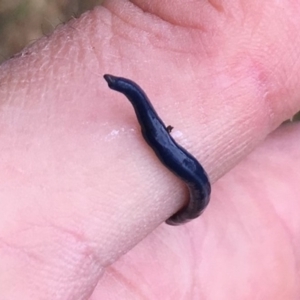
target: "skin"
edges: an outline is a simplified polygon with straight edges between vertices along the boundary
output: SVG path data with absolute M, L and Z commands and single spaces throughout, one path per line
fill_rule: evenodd
M 300 227 L 299 208 L 300 128 L 298 124 L 285 126 L 269 134 L 300 109 L 300 71 L 299 60 L 300 32 L 300 4 L 296 1 L 195 1 L 188 5 L 176 0 L 171 6 L 164 1 L 118 1 L 114 0 L 58 29 L 53 35 L 42 39 L 0 67 L 1 130 L 0 173 L 0 286 L 2 299 L 148 299 L 241 299 L 299 299 L 299 235 Z M 172 133 L 178 142 L 200 160 L 214 183 L 210 204 L 201 218 L 177 228 L 162 223 L 183 206 L 187 197 L 184 184 L 163 167 L 142 139 L 131 107 L 119 94 L 110 92 L 102 78 L 103 73 L 119 74 L 139 81 L 166 123 L 174 126 Z

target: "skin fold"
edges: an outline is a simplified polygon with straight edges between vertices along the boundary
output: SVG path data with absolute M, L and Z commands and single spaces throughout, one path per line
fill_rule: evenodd
M 0 65 L 1 132 L 0 175 L 0 288 L 2 299 L 175 299 L 299 299 L 299 177 L 300 158 L 299 139 L 300 129 L 298 124 L 277 127 L 300 109 L 299 85 L 300 4 L 296 1 L 195 1 L 188 4 L 177 0 L 170 6 L 164 1 L 120 1 L 114 0 L 60 27 L 49 37 L 45 37 Z M 173 126 L 172 136 L 201 162 L 213 183 L 210 204 L 199 219 L 179 227 L 168 226 L 162 223 L 186 203 L 188 195 L 183 183 L 162 166 L 142 139 L 132 108 L 119 94 L 111 92 L 102 78 L 107 72 L 136 80 L 146 91 L 165 123 Z

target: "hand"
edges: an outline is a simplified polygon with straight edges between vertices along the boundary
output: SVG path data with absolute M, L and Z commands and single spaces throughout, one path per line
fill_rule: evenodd
M 261 2 L 229 1 L 217 4 L 200 1 L 187 4 L 181 1 L 173 1 L 171 6 L 157 1 L 136 1 L 132 4 L 125 1 L 107 1 L 105 5 L 57 29 L 52 36 L 43 38 L 0 67 L 1 122 L 0 235 L 0 289 L 2 299 L 231 299 L 299 299 L 298 285 L 299 193 L 299 124 L 284 126 L 264 140 L 270 132 L 299 110 L 299 45 L 300 7 L 297 3 L 268 1 Z M 123 76 L 134 80 L 144 88 L 165 123 L 174 126 L 172 133 L 178 142 L 200 160 L 213 182 L 225 174 L 213 187 L 211 202 L 201 218 L 183 226 L 173 227 L 161 224 L 187 202 L 187 192 L 183 183 L 164 168 L 144 141 L 131 106 L 123 96 L 109 89 L 101 76 L 105 73 Z M 247 156 L 259 144 L 258 148 Z

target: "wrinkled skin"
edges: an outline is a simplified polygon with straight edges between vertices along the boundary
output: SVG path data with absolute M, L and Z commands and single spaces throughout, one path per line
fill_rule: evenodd
M 1 127 L 0 176 L 0 279 L 1 299 L 202 299 L 213 300 L 257 299 L 299 299 L 300 175 L 300 126 L 296 124 L 276 128 L 300 109 L 300 30 L 300 3 L 295 1 L 173 1 L 171 6 L 165 1 L 121 1 L 113 0 L 58 29 L 49 37 L 45 37 L 0 66 Z M 143 140 L 131 106 L 124 97 L 108 89 L 102 77 L 106 73 L 123 76 L 137 81 L 148 94 L 165 123 L 174 126 L 172 133 L 177 141 L 201 161 L 214 184 L 211 202 L 204 214 L 195 221 L 179 227 L 166 226 L 163 222 L 187 201 L 187 192 L 183 183 L 162 166 Z

